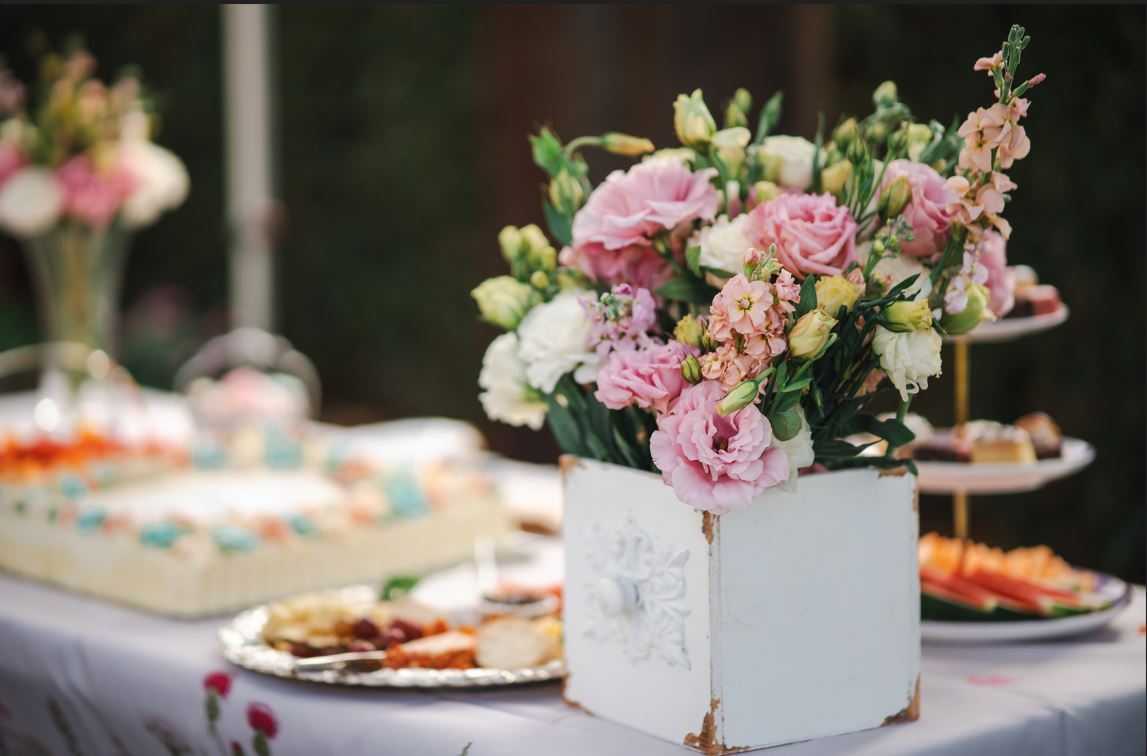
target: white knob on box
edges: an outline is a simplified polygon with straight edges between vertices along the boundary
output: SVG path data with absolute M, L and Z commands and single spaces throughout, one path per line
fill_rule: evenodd
M 637 586 L 633 581 L 611 578 L 603 578 L 597 583 L 596 594 L 597 602 L 602 612 L 608 616 L 616 616 L 627 612 L 637 607 L 638 595 Z

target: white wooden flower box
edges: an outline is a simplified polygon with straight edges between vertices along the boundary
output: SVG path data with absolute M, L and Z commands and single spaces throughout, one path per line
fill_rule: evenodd
M 566 499 L 564 534 L 566 561 L 564 625 L 568 675 L 563 692 L 567 701 L 590 712 L 708 754 L 722 754 L 868 729 L 917 718 L 920 647 L 915 476 L 880 474 L 872 468 L 802 476 L 794 493 L 773 489 L 759 496 L 750 508 L 715 517 L 682 504 L 656 474 L 566 456 L 563 460 Z

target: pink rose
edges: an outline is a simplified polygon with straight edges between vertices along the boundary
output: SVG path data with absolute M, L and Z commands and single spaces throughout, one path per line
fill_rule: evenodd
M 889 163 L 885 171 L 881 189 L 882 193 L 898 176 L 906 176 L 911 188 L 911 199 L 901 215 L 912 228 L 914 237 L 912 241 L 901 242 L 901 252 L 917 257 L 928 257 L 942 250 L 948 240 L 949 230 L 955 211 L 954 205 L 959 199 L 956 193 L 934 169 L 925 164 L 907 160 L 896 160 Z
M 768 250 L 771 244 L 776 244 L 778 261 L 799 280 L 809 274 L 838 275 L 856 258 L 855 237 L 857 225 L 846 208 L 838 205 L 830 194 L 817 195 L 785 193 L 755 208 L 749 215 L 746 225 L 746 235 L 759 249 Z
M 716 406 L 726 392 L 717 382 L 705 381 L 684 389 L 670 412 L 658 418 L 658 429 L 650 438 L 652 457 L 666 483 L 672 486 L 680 500 L 694 507 L 717 514 L 748 507 L 757 494 L 788 479 L 789 464 L 786 452 L 771 446 L 773 439 L 770 422 L 752 404 L 723 418 L 716 412 Z
M 21 150 L 10 143 L 5 142 L 0 145 L 0 185 L 3 185 L 11 175 L 24 166 L 27 162 Z
M 608 408 L 617 410 L 633 405 L 662 414 L 668 412 L 686 384 L 681 373 L 681 364 L 686 355 L 697 355 L 697 350 L 677 342 L 670 342 L 666 344 L 655 344 L 645 348 L 613 352 L 605 366 L 598 373 L 595 397 Z
M 603 245 L 594 243 L 580 246 L 563 248 L 559 256 L 562 265 L 578 268 L 592 279 L 610 285 L 628 283 L 636 287 L 654 291 L 674 276 L 674 271 L 671 265 L 650 246 L 634 245 L 617 250 L 606 249 Z
M 979 262 L 986 268 L 988 275 L 986 285 L 990 292 L 989 309 L 998 317 L 1002 317 L 1014 307 L 1015 273 L 1007 266 L 1006 251 L 1006 242 L 1000 234 L 993 230 L 988 230 L 984 235 L 978 249 Z
M 95 164 L 89 155 L 81 154 L 70 159 L 59 168 L 56 175 L 64 194 L 64 214 L 97 228 L 106 228 L 137 184 L 134 177 L 119 164 L 107 170 L 103 170 Z

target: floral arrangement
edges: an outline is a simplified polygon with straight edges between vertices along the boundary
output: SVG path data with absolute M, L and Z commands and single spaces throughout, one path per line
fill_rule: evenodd
M 1031 149 L 1021 121 L 1030 105 L 1022 96 L 1044 76 L 1018 83 L 1015 74 L 1028 38 L 1015 26 L 999 53 L 975 63 L 995 84 L 995 102 L 950 125 L 917 122 L 890 81 L 876 88 L 871 115 L 842 118 L 826 138 L 823 122 L 814 140 L 772 133 L 782 109 L 780 92 L 763 104 L 753 133 L 748 127 L 752 96 L 739 89 L 724 109 L 724 128 L 719 129 L 699 90 L 676 98 L 673 120 L 680 147 L 657 150 L 649 140 L 612 132 L 563 144 L 548 128 L 530 138 L 534 160 L 550 177 L 543 207 L 551 237 L 536 226 L 503 228 L 498 241 L 511 273 L 486 280 L 472 292 L 484 319 L 506 331 L 488 346 L 479 378 L 480 399 L 489 418 L 538 429 L 547 421 L 563 451 L 659 473 L 683 502 L 717 514 L 748 506 L 757 494 L 774 486 L 793 486 L 799 473 L 864 466 L 913 468 L 893 452 L 913 438 L 903 422 L 911 398 L 940 373 L 942 335 L 963 333 L 1003 313 L 1010 295 L 1004 244 L 1011 230 L 1001 214 L 1014 183 L 1003 172 Z M 581 150 L 591 147 L 641 160 L 592 186 Z M 883 419 L 869 411 L 870 400 L 885 392 L 899 398 L 897 417 Z M 887 454 L 874 455 L 845 439 L 863 433 L 887 442 Z
M 175 155 L 150 141 L 153 121 L 137 77 L 123 74 L 110 86 L 94 77 L 96 60 L 82 48 L 64 55 L 48 54 L 40 62 L 40 85 L 30 102 L 27 89 L 0 65 L 0 227 L 18 237 L 39 238 L 64 224 L 98 232 L 117 224 L 128 231 L 151 224 L 164 212 L 182 204 L 190 184 L 184 165 Z

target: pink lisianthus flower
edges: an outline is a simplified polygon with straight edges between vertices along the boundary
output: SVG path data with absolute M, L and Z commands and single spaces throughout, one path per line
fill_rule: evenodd
M 950 225 L 955 214 L 951 207 L 958 199 L 957 194 L 932 167 L 922 163 L 902 159 L 890 162 L 885 170 L 881 190 L 885 191 L 896 178 L 903 176 L 907 178 L 911 191 L 911 198 L 901 216 L 912 228 L 913 240 L 901 242 L 901 252 L 917 257 L 928 257 L 942 250 L 948 240 Z
M 755 406 L 748 406 L 725 417 L 717 414 L 716 405 L 727 392 L 718 382 L 707 381 L 685 388 L 669 413 L 658 418 L 658 430 L 651 435 L 650 444 L 653 461 L 681 501 L 699 509 L 716 514 L 747 508 L 756 495 L 787 480 L 790 474 L 787 453 L 774 446 L 771 425 Z
M 597 243 L 563 248 L 559 256 L 560 264 L 577 268 L 594 280 L 607 284 L 629 283 L 640 288 L 655 290 L 674 276 L 673 267 L 650 246 L 634 245 L 615 250 L 608 249 L 602 245 Z
M 56 176 L 62 188 L 64 197 L 64 214 L 98 229 L 107 227 L 137 184 L 132 175 L 118 163 L 108 170 L 101 170 L 88 154 L 81 154 L 70 159 L 58 169 Z
M 810 273 L 832 275 L 840 274 L 856 257 L 855 236 L 857 225 L 847 209 L 837 204 L 830 194 L 817 195 L 786 193 L 758 206 L 749 214 L 745 230 L 746 235 L 756 248 L 766 250 L 776 243 L 778 261 L 795 277 L 802 279 Z
M 617 410 L 630 406 L 651 410 L 660 415 L 669 411 L 686 384 L 681 374 L 681 363 L 687 356 L 698 354 L 698 350 L 675 341 L 664 344 L 655 344 L 644 348 L 613 352 L 608 361 L 598 373 L 595 397 L 608 408 Z
M 980 243 L 978 251 L 979 262 L 987 271 L 986 285 L 990 293 L 989 308 L 997 317 L 1002 317 L 1014 308 L 1015 274 L 1007 265 L 1006 250 L 1006 242 L 1000 233 L 990 229 L 984 235 Z
M 10 176 L 24 166 L 27 162 L 21 150 L 10 142 L 0 143 L 0 187 L 4 184 Z

